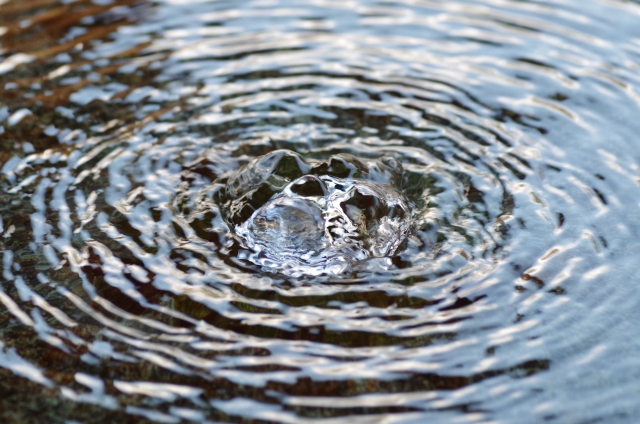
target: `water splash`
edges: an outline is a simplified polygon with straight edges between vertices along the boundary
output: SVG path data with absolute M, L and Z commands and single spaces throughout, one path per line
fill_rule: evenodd
M 244 245 L 253 253 L 241 252 L 240 257 L 262 266 L 264 270 L 280 272 L 295 277 L 304 275 L 343 274 L 355 264 L 371 258 L 377 258 L 376 265 L 389 267 L 391 263 L 388 257 L 394 254 L 406 236 L 411 224 L 411 211 L 407 201 L 397 187 L 402 180 L 401 165 L 391 157 L 373 161 L 362 161 L 351 155 L 336 155 L 323 162 L 317 161 L 310 162 L 291 151 L 277 151 L 256 159 L 229 179 L 226 191 L 239 198 L 229 200 L 230 220 L 237 222 L 253 210 L 250 217 L 236 227 L 236 232 L 243 240 Z
M 2 56 L 0 123 L 0 246 L 2 253 L 0 296 L 0 419 L 96 421 L 221 422 L 250 420 L 274 422 L 393 420 L 408 422 L 497 421 L 631 421 L 640 414 L 634 394 L 638 390 L 638 304 L 635 261 L 640 229 L 636 219 L 640 155 L 632 144 L 640 129 L 638 5 L 614 0 L 547 2 L 517 1 L 260 1 L 14 1 L 0 4 Z M 345 272 L 332 274 L 322 252 L 329 252 Z M 411 213 L 407 231 L 391 204 Z

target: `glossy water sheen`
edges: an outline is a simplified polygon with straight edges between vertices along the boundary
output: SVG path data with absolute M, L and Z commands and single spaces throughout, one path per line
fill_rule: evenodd
M 355 269 L 381 267 L 387 270 L 392 264 L 391 259 L 407 236 L 411 225 L 411 211 L 408 201 L 401 193 L 402 169 L 398 161 L 390 157 L 372 161 L 362 161 L 351 155 L 334 155 L 323 161 L 310 162 L 294 152 L 285 150 L 278 150 L 255 159 L 230 177 L 219 199 L 227 198 L 226 221 L 232 223 L 232 229 L 240 238 L 239 244 L 246 249 L 237 256 L 260 266 L 262 271 L 297 277 L 329 275 L 335 277 L 350 276 Z
M 637 270 L 640 229 L 640 5 L 634 1 L 397 0 L 145 1 L 121 0 L 3 0 L 0 5 L 0 239 L 2 262 L 0 301 L 0 418 L 5 422 L 318 422 L 637 422 L 640 417 L 640 278 Z

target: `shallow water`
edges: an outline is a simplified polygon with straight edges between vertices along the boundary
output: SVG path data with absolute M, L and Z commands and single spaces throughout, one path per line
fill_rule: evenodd
M 0 306 L 0 416 L 6 422 L 235 422 L 506 422 L 635 422 L 640 416 L 640 298 L 635 253 L 640 245 L 640 147 L 640 4 L 632 1 L 594 0 L 589 1 L 273 0 L 258 1 L 0 0 L 0 247 L 2 251 Z M 251 165 L 278 149 L 299 160 L 257 172 Z M 259 184 L 269 184 L 258 193 L 242 198 Z

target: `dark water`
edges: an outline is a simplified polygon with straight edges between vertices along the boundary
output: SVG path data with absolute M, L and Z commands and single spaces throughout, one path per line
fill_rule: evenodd
M 3 0 L 0 5 L 0 246 L 2 254 L 0 305 L 0 416 L 4 422 L 332 422 L 637 422 L 640 416 L 640 299 L 637 260 L 640 231 L 640 4 L 615 0 L 510 1 L 350 0 L 261 1 Z

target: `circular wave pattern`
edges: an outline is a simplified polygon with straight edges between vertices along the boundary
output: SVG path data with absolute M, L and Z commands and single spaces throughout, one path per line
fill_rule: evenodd
M 629 216 L 638 194 L 638 156 L 628 146 L 639 125 L 614 111 L 638 112 L 640 34 L 626 17 L 640 14 L 636 4 L 598 1 L 589 7 L 526 2 L 250 2 L 166 2 L 52 2 L 0 10 L 6 24 L 0 80 L 16 105 L 0 110 L 4 132 L 0 207 L 3 261 L 0 367 L 5 370 L 3 392 L 26 387 L 16 402 L 22 411 L 91 422 L 97 412 L 106 420 L 166 422 L 246 421 L 273 422 L 396 420 L 402 422 L 442 421 L 510 421 L 529 413 L 533 420 L 629 419 L 639 412 L 630 398 L 617 392 L 637 388 L 631 356 L 638 348 L 627 325 L 637 315 L 628 252 L 637 245 L 638 227 Z M 603 13 L 622 18 L 615 29 L 595 19 Z M 552 387 L 572 387 L 579 397 L 555 391 Z M 41 406 L 28 402 L 36 392 Z M 52 40 L 37 37 L 45 28 Z

